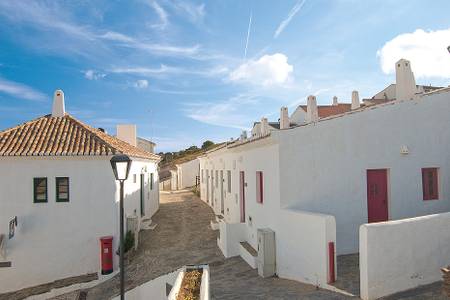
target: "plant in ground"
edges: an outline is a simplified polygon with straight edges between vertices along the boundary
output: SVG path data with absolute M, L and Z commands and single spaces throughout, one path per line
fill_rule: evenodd
M 135 244 L 135 240 L 134 235 L 132 232 L 133 231 L 127 231 L 126 236 L 125 234 L 124 245 L 124 252 L 126 253 L 131 249 L 133 248 Z
M 194 270 L 186 271 L 181 284 L 180 290 L 177 296 L 177 300 L 200 300 L 200 289 L 202 277 L 203 270 L 201 269 L 199 270 Z

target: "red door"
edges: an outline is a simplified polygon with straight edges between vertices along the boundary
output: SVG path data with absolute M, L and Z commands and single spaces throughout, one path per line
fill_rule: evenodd
M 240 222 L 244 223 L 245 221 L 245 175 L 244 171 L 240 171 Z
M 367 170 L 367 193 L 368 215 L 368 223 L 386 221 L 388 220 L 388 200 L 387 177 L 387 169 L 378 169 L 376 170 Z

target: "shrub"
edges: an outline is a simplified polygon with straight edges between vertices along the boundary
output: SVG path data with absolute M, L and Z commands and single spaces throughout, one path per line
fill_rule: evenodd
M 132 249 L 133 248 L 135 244 L 135 240 L 134 235 L 132 231 L 127 231 L 126 236 L 125 234 L 124 245 L 124 250 L 126 254 L 130 249 Z

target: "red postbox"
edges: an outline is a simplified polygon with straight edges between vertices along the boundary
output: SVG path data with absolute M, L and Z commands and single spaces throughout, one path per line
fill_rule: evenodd
M 102 275 L 104 275 L 109 274 L 113 272 L 113 252 L 112 247 L 113 243 L 113 237 L 111 236 L 100 237 L 101 251 L 101 266 L 102 272 L 101 270 Z

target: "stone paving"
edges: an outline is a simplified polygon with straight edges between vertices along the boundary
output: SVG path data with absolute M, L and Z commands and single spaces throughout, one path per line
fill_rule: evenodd
M 183 192 L 170 194 L 162 193 L 160 209 L 153 218 L 154 222 L 158 224 L 155 230 L 141 231 L 139 250 L 130 257 L 126 270 L 127 277 L 126 284 L 129 289 L 167 273 L 171 272 L 187 264 L 210 264 L 212 298 L 217 300 L 228 299 L 315 299 L 358 299 L 343 294 L 321 289 L 294 281 L 277 278 L 263 278 L 259 277 L 256 270 L 250 268 L 248 264 L 239 257 L 225 259 L 217 246 L 217 232 L 210 229 L 210 221 L 215 218 L 212 210 L 204 203 L 190 192 Z M 339 266 L 338 271 L 339 280 L 335 287 L 357 294 L 359 292 L 358 275 L 357 256 L 338 257 Z M 407 299 L 411 300 L 426 299 L 445 299 L 440 292 L 440 286 L 435 284 L 389 297 L 385 300 Z M 119 282 L 117 277 L 82 292 L 87 292 L 87 299 L 109 299 L 119 294 Z M 57 300 L 76 299 L 76 295 L 81 291 L 77 291 L 52 299 Z

